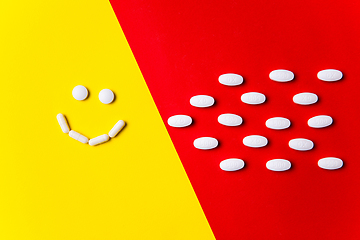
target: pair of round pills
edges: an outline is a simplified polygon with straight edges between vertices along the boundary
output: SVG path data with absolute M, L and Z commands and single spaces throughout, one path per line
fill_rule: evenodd
M 88 92 L 87 88 L 81 85 L 79 85 L 73 88 L 72 94 L 75 99 L 80 101 L 85 100 L 88 96 Z M 100 91 L 99 96 L 98 96 L 100 101 L 105 104 L 109 104 L 114 101 L 114 93 L 109 89 L 104 89 Z

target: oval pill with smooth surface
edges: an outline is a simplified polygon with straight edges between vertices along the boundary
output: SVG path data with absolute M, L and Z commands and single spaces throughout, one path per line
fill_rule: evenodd
M 190 116 L 184 115 L 176 115 L 169 117 L 167 122 L 169 126 L 180 128 L 190 126 L 192 122 L 192 118 Z
M 268 142 L 267 138 L 259 135 L 249 135 L 251 136 L 246 136 L 243 140 L 243 144 L 246 146 L 256 148 L 262 147 L 266 146 Z
M 62 133 L 69 133 L 70 129 L 68 125 L 67 121 L 64 115 L 60 113 L 57 115 L 57 119 L 62 131 L 64 132 Z
M 85 144 L 88 143 L 88 138 L 81 134 L 73 130 L 72 129 L 69 133 L 69 136 L 74 139 L 80 142 Z
M 333 69 L 327 69 L 318 72 L 317 77 L 321 80 L 329 82 L 337 81 L 341 79 L 342 79 L 343 75 L 341 71 Z
M 89 145 L 94 146 L 105 142 L 109 140 L 109 136 L 106 134 L 102 134 L 104 135 L 101 135 L 97 137 L 93 138 L 89 140 Z
M 245 162 L 241 159 L 234 158 L 230 158 L 230 159 L 223 160 L 220 164 L 220 168 L 225 171 L 236 171 L 241 169 L 245 166 Z
M 232 114 L 229 113 L 225 114 L 221 114 L 218 118 L 218 122 L 223 125 L 228 126 L 237 126 L 241 125 L 243 121 L 241 117 L 235 114 Z
M 318 161 L 318 166 L 321 168 L 329 170 L 333 170 L 341 168 L 343 165 L 343 161 L 341 159 L 333 157 L 326 157 L 328 158 L 323 158 Z
M 302 92 L 304 93 L 301 93 L 294 95 L 293 100 L 294 103 L 301 105 L 308 105 L 316 103 L 318 100 L 318 96 L 316 94 L 307 92 Z
M 198 96 L 193 96 L 190 100 L 190 104 L 195 107 L 203 108 L 212 106 L 213 105 L 215 101 L 213 97 L 206 95 L 196 95 Z
M 276 130 L 280 130 L 285 129 L 290 127 L 291 123 L 289 119 L 281 117 L 275 117 L 267 120 L 265 124 L 268 128 Z
M 273 70 L 269 75 L 270 79 L 279 82 L 286 82 L 290 81 L 294 79 L 294 73 L 288 70 L 280 69 L 276 70 Z
M 240 75 L 232 73 L 226 73 L 228 74 L 224 74 L 220 75 L 218 79 L 221 84 L 229 86 L 235 86 L 239 85 L 243 83 L 243 77 Z
M 108 136 L 109 135 L 112 138 L 116 136 L 122 129 L 125 125 L 125 122 L 123 120 L 119 120 L 109 132 Z
M 313 117 L 308 120 L 308 125 L 313 128 L 323 128 L 329 126 L 333 123 L 333 119 L 329 116 L 325 115 L 321 115 Z
M 218 140 L 214 138 L 210 137 L 202 137 L 194 140 L 193 144 L 195 148 L 203 150 L 207 150 L 215 148 L 218 146 Z
M 241 97 L 241 101 L 247 104 L 255 105 L 264 103 L 266 99 L 265 95 L 261 93 L 255 92 L 247 92 L 249 93 L 244 93 Z
M 302 138 L 297 138 L 289 141 L 289 147 L 295 150 L 301 151 L 305 151 L 310 150 L 314 147 L 314 143 L 310 140 Z
M 266 164 L 267 169 L 274 171 L 285 171 L 290 169 L 291 167 L 291 162 L 287 160 L 283 159 L 275 159 L 268 161 Z

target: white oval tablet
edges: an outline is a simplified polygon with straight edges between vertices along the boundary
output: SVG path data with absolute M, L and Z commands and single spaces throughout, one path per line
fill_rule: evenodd
M 102 103 L 107 104 L 111 104 L 109 103 L 113 102 L 114 98 L 114 93 L 109 89 L 104 89 L 100 91 L 99 95 L 99 99 Z
M 241 101 L 247 104 L 255 105 L 264 103 L 266 99 L 265 95 L 261 93 L 255 92 L 247 92 L 249 93 L 244 93 L 241 97 Z
M 270 73 L 269 75 L 270 79 L 279 82 L 286 82 L 290 81 L 294 79 L 294 73 L 288 70 L 278 69 L 280 70 L 275 70 L 271 72 Z
M 310 150 L 314 147 L 314 143 L 310 140 L 302 138 L 297 138 L 289 141 L 289 147 L 295 150 L 301 151 L 305 151 Z
M 307 92 L 302 92 L 304 93 L 301 93 L 294 95 L 293 100 L 294 103 L 301 105 L 308 105 L 316 103 L 318 100 L 318 96 L 316 94 Z
M 190 104 L 195 107 L 201 107 L 199 108 L 209 107 L 213 105 L 215 101 L 213 97 L 206 95 L 196 95 L 198 96 L 193 96 L 190 100 Z
M 321 115 L 313 117 L 308 120 L 308 125 L 313 128 L 323 128 L 328 126 L 332 124 L 333 120 L 330 116 L 324 115 Z
M 275 159 L 271 160 L 266 163 L 266 167 L 270 170 L 275 171 L 285 171 L 290 169 L 291 167 L 291 162 L 287 160 L 283 159 Z
M 333 157 L 326 157 L 328 158 L 323 158 L 318 161 L 318 166 L 321 168 L 329 170 L 333 170 L 341 168 L 343 165 L 343 161 L 341 159 Z
M 88 92 L 87 88 L 81 85 L 77 85 L 79 86 L 74 87 L 72 91 L 72 93 L 73 97 L 77 100 L 85 100 L 88 96 Z
M 243 83 L 243 77 L 241 75 L 230 73 L 226 73 L 228 74 L 224 74 L 220 75 L 218 79 L 221 84 L 229 86 L 235 86 L 239 85 Z
M 256 148 L 262 147 L 266 146 L 268 142 L 267 138 L 259 135 L 249 135 L 251 136 L 246 136 L 243 140 L 243 144 L 246 146 Z
M 202 137 L 194 140 L 193 144 L 195 148 L 203 150 L 207 150 L 215 148 L 218 146 L 218 140 L 214 138 L 210 137 Z
M 235 158 L 231 158 L 229 159 L 223 160 L 220 164 L 220 168 L 225 171 L 236 171 L 241 169 L 245 166 L 245 162 L 243 160 Z
M 168 124 L 173 127 L 179 127 L 177 128 L 185 127 L 189 126 L 192 122 L 192 118 L 190 116 L 184 115 L 175 115 L 168 118 Z
M 231 114 L 227 113 L 229 114 L 221 114 L 218 118 L 218 122 L 223 125 L 228 126 L 237 126 L 241 125 L 243 121 L 241 117 L 235 114 Z
M 318 72 L 317 77 L 321 80 L 329 82 L 337 81 L 341 79 L 343 76 L 342 72 L 338 70 L 332 69 L 327 69 Z
M 289 119 L 281 117 L 275 117 L 267 120 L 266 123 L 265 122 L 267 128 L 278 130 L 285 129 L 289 127 L 290 127 L 291 123 Z

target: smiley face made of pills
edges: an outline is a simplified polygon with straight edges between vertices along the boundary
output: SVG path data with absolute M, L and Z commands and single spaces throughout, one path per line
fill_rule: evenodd
M 65 117 L 62 113 L 57 114 L 57 119 L 63 133 L 68 133 L 70 137 L 80 142 L 85 144 L 89 143 L 89 145 L 93 146 L 101 144 L 107 142 L 110 138 L 114 138 L 122 129 L 125 125 L 125 122 L 123 120 L 119 120 L 113 127 L 108 134 L 104 134 L 89 140 L 87 137 L 73 130 L 71 130 Z M 87 88 L 81 85 L 79 85 L 73 88 L 72 94 L 75 99 L 80 101 L 85 100 L 88 96 L 88 92 Z M 109 89 L 102 89 L 99 94 L 99 100 L 105 104 L 109 104 L 113 102 L 115 97 L 113 92 Z

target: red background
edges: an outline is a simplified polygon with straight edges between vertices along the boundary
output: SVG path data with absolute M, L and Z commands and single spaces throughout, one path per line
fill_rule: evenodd
M 309 0 L 297 1 L 263 0 L 241 1 L 195 1 L 191 0 L 173 1 L 139 0 L 130 1 L 110 0 L 112 5 L 165 124 L 170 116 L 178 114 L 190 115 L 195 121 L 190 127 L 179 129 L 166 126 L 215 236 L 219 240 L 248 239 L 360 239 L 359 149 L 359 71 L 360 3 L 355 1 Z M 246 105 L 240 101 L 240 95 L 251 91 L 262 92 L 268 97 L 266 103 L 258 106 Z M 306 125 L 310 117 L 323 114 L 332 116 L 335 124 L 325 129 L 312 129 Z M 252 149 L 242 145 L 242 138 L 253 134 L 263 135 L 269 139 L 269 145 L 260 149 Z M 311 139 L 315 144 L 315 149 L 305 152 L 294 151 L 288 147 L 288 140 L 299 137 Z M 316 93 L 319 97 L 319 102 L 310 106 L 300 106 L 292 102 L 293 95 L 304 91 Z M 232 157 L 244 159 L 246 167 L 238 172 L 224 172 L 219 167 L 220 161 Z M 341 70 L 345 77 L 340 81 L 331 83 L 320 81 L 316 76 L 318 71 L 330 68 Z M 265 165 L 267 161 L 276 158 L 283 158 L 292 161 L 292 169 L 285 172 L 273 172 L 266 169 Z M 333 171 L 323 170 L 317 166 L 317 161 L 324 157 L 340 157 L 344 162 L 344 168 Z M 289 129 L 277 131 L 265 128 L 265 122 L 269 117 L 287 117 L 293 123 Z M 278 83 L 269 79 L 268 74 L 274 69 L 287 69 L 294 72 L 296 80 L 286 83 Z M 219 124 L 216 117 L 223 113 L 239 114 L 245 121 L 240 127 L 227 127 Z M 219 148 L 207 151 L 193 148 L 194 139 L 205 136 L 214 137 L 219 140 Z M 192 107 L 189 103 L 190 97 L 201 94 L 215 97 L 216 104 L 212 107 L 203 109 Z M 218 76 L 224 73 L 236 73 L 244 76 L 244 84 L 234 87 L 222 86 L 218 81 Z

